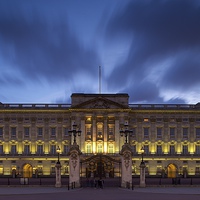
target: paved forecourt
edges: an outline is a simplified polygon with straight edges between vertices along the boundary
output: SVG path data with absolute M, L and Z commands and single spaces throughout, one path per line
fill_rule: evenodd
M 135 188 L 131 190 L 119 188 L 108 188 L 100 189 L 88 188 L 84 188 L 69 190 L 65 187 L 60 188 L 50 187 L 0 187 L 0 200 L 41 200 L 47 199 L 50 200 L 67 200 L 65 199 L 78 200 L 82 199 L 85 200 L 115 200 L 142 200 L 146 199 L 151 200 L 159 198 L 162 198 L 162 200 L 169 200 L 169 198 L 173 200 L 188 200 L 190 197 L 193 200 L 200 200 L 200 187 L 157 187 Z

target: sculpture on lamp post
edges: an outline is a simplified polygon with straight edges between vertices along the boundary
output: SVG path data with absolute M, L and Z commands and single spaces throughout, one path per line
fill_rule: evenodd
M 78 128 L 75 122 L 74 121 L 72 130 L 69 131 L 69 136 L 73 136 L 74 138 L 73 144 L 75 145 L 76 143 L 76 139 L 77 135 L 80 136 L 81 136 L 81 130 L 79 129 Z
M 58 159 L 55 167 L 56 171 L 56 182 L 55 187 L 61 187 L 61 171 L 60 156 L 60 152 L 61 150 L 59 146 L 58 145 L 56 152 L 57 150 L 58 155 Z
M 121 137 L 125 136 L 125 144 L 128 144 L 128 136 L 130 136 L 133 132 L 131 129 L 130 131 L 127 123 L 125 125 L 124 123 L 124 128 L 121 128 L 120 133 Z
M 141 150 L 141 154 L 142 158 L 140 166 L 140 187 L 146 187 L 145 178 L 145 166 L 146 168 L 145 163 L 143 159 L 144 159 L 144 147 L 142 146 Z

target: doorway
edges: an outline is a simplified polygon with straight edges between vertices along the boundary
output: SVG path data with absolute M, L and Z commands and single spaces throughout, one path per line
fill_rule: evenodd
M 33 167 L 29 164 L 25 164 L 23 167 L 23 178 L 31 178 L 33 174 Z
M 176 178 L 177 176 L 177 167 L 173 164 L 169 164 L 167 168 L 167 174 L 168 178 Z

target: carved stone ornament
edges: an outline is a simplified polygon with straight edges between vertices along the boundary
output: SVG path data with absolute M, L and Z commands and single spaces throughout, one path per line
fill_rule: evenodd
M 131 153 L 127 151 L 123 153 L 124 164 L 126 168 L 127 170 L 129 166 L 130 166 L 131 158 Z
M 78 158 L 78 154 L 74 152 L 70 155 L 70 157 L 72 164 L 72 165 L 75 171 L 76 165 L 77 167 Z
M 110 108 L 110 106 L 107 102 L 103 101 L 99 101 L 95 102 L 92 106 L 91 104 L 91 108 Z

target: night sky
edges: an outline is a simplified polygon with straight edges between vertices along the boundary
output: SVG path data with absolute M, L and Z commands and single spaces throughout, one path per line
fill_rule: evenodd
M 70 103 L 70 97 L 72 93 L 99 93 L 99 66 L 101 66 L 102 78 L 101 93 L 128 93 L 130 97 L 130 103 L 184 103 L 195 104 L 200 102 L 200 0 L 195 0 L 0 0 L 0 102 L 5 103 Z

